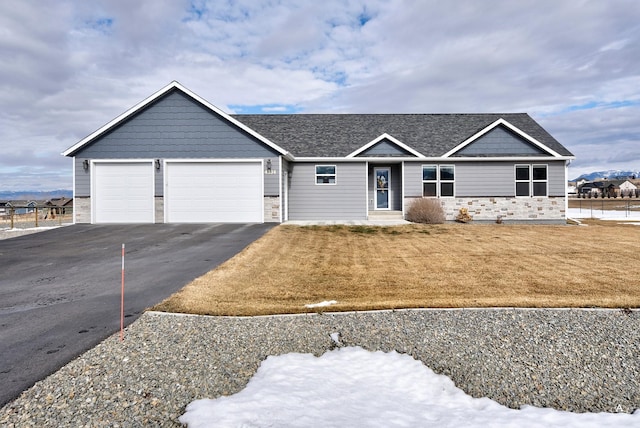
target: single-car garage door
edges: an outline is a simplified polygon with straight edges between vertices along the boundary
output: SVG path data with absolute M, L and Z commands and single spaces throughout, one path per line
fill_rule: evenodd
M 154 170 L 152 161 L 143 162 L 96 162 L 93 166 L 93 223 L 154 223 Z
M 263 194 L 262 163 L 253 161 L 215 162 L 205 162 L 171 161 L 166 163 L 165 178 L 165 203 L 166 223 L 205 223 L 214 222 L 237 223 L 263 223 Z

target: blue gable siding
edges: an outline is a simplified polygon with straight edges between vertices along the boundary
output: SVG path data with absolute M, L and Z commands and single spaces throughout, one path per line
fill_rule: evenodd
M 549 154 L 502 127 L 500 126 L 495 128 L 454 154 L 454 156 L 531 156 L 549 155 Z
M 76 157 L 100 159 L 143 158 L 266 158 L 279 156 L 276 151 L 261 143 L 180 92 L 173 91 L 76 153 Z
M 357 157 L 374 157 L 378 156 L 382 157 L 395 156 L 414 156 L 413 154 L 404 149 L 400 147 L 396 144 L 385 139 L 376 144 L 360 153 Z
M 252 158 L 271 159 L 276 166 L 279 155 L 276 151 L 255 139 L 179 91 L 173 91 L 78 151 L 75 155 L 76 186 L 76 196 L 90 196 L 90 171 L 83 171 L 82 164 L 83 159 L 191 159 Z M 162 172 L 157 170 L 155 184 L 155 196 L 163 196 Z M 277 182 L 273 183 L 273 176 L 265 176 L 265 187 L 272 193 L 277 194 Z

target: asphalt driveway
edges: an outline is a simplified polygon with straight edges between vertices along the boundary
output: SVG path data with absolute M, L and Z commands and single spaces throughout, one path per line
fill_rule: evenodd
M 120 329 L 121 249 L 125 243 L 125 324 L 130 324 L 147 308 L 159 302 L 195 278 L 207 272 L 233 256 L 271 228 L 274 224 L 235 224 L 177 225 L 153 224 L 149 225 L 74 225 L 0 241 L 0 406 L 16 398 L 21 392 Z

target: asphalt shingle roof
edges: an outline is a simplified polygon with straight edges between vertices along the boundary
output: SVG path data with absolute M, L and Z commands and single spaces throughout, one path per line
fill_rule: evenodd
M 233 115 L 233 117 L 297 157 L 344 157 L 385 133 L 391 136 L 428 157 L 439 157 L 451 150 L 468 138 L 501 118 L 563 156 L 574 156 L 526 113 L 512 113 L 504 114 L 492 113 L 490 114 L 304 114 L 282 115 Z

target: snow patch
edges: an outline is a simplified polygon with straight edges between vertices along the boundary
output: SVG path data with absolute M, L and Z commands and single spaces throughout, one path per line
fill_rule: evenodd
M 232 396 L 224 396 L 217 399 L 200 399 L 189 404 L 179 420 L 190 428 L 209 427 L 311 427 L 315 426 L 352 427 L 358 426 L 379 427 L 434 426 L 443 427 L 584 427 L 640 427 L 640 410 L 633 414 L 619 413 L 574 413 L 524 405 L 520 410 L 511 409 L 487 398 L 473 398 L 455 386 L 452 380 L 433 371 L 408 355 L 395 352 L 370 352 L 358 347 L 344 347 L 326 353 L 320 357 L 295 353 L 278 356 L 268 356 L 244 390 Z
M 324 301 L 317 303 L 311 304 L 307 304 L 303 305 L 307 308 L 309 308 L 324 307 L 329 306 L 337 304 L 337 301 L 333 300 L 329 300 L 331 301 Z
M 611 210 L 603 210 L 594 208 L 592 209 L 588 208 L 568 208 L 567 216 L 573 219 L 585 219 L 593 218 L 602 220 L 625 221 L 640 221 L 640 211 L 636 208 L 630 211 L 621 210 L 617 211 Z

